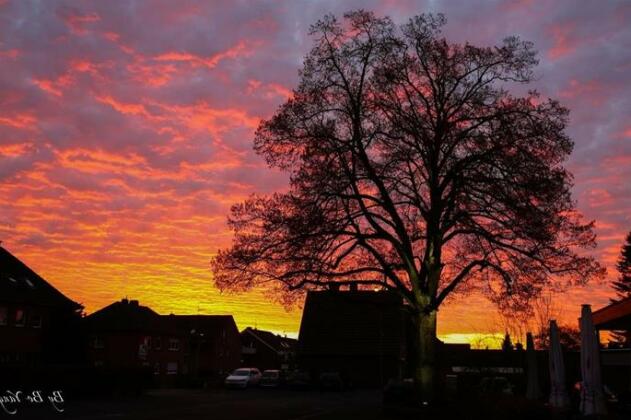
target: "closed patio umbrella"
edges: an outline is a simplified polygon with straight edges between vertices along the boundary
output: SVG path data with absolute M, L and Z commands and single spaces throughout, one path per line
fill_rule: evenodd
M 569 407 L 569 399 L 566 388 L 565 369 L 563 355 L 559 335 L 558 327 L 555 320 L 551 320 L 549 332 L 549 367 L 551 388 L 549 401 L 550 405 L 556 408 L 563 409 Z
M 527 383 L 526 398 L 532 400 L 538 400 L 541 396 L 540 386 L 539 382 L 537 360 L 532 334 L 528 331 L 527 336 L 526 352 L 527 370 Z
M 599 340 L 593 324 L 591 309 L 590 305 L 582 305 L 580 324 L 581 344 L 581 371 L 582 375 L 581 394 L 580 410 L 583 415 L 602 415 L 606 414 L 606 409 L 601 376 Z

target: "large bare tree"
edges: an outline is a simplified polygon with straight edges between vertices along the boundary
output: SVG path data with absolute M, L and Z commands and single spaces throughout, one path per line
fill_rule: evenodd
M 212 263 L 216 283 L 221 289 L 241 290 L 264 284 L 282 299 L 291 299 L 294 291 L 322 288 L 333 282 L 357 282 L 360 288 L 377 287 L 399 291 L 414 315 L 418 336 L 415 375 L 425 400 L 433 396 L 437 310 L 449 295 L 461 290 L 479 289 L 505 309 L 521 305 L 551 282 L 581 283 L 603 272 L 593 258 L 575 253 L 577 248 L 596 245 L 591 223 L 583 223 L 571 198 L 571 176 L 562 165 L 574 145 L 564 132 L 569 112 L 555 100 L 542 100 L 535 91 L 520 97 L 509 94 L 510 87 L 531 82 L 536 58 L 531 44 L 512 36 L 496 47 L 485 48 L 449 43 L 439 33 L 446 20 L 440 15 L 418 15 L 401 27 L 363 10 L 345 14 L 343 22 L 327 15 L 310 29 L 316 44 L 305 59 L 298 87 L 272 118 L 262 122 L 255 135 L 255 149 L 272 166 L 290 173 L 289 191 L 268 196 L 255 196 L 233 207 L 228 221 L 235 234 L 231 248 L 220 251 Z

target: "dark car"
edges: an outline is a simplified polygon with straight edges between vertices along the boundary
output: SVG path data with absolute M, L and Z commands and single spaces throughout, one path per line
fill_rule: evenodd
M 288 374 L 287 379 L 287 384 L 289 388 L 294 389 L 310 389 L 312 385 L 311 380 L 311 376 L 306 372 L 300 370 L 296 370 Z
M 339 372 L 323 372 L 319 377 L 319 382 L 320 390 L 327 391 L 342 391 L 345 387 L 344 381 L 341 376 Z
M 281 372 L 278 370 L 265 370 L 262 374 L 259 384 L 262 387 L 277 387 L 281 385 Z
M 389 380 L 383 391 L 383 407 L 387 410 L 396 410 L 410 408 L 418 408 L 419 404 L 413 379 L 409 378 L 401 380 L 395 380 L 393 379 Z

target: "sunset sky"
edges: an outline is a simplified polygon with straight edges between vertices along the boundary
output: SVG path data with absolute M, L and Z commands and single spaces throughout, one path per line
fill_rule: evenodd
M 225 224 L 229 207 L 254 192 L 267 193 L 286 188 L 286 175 L 268 169 L 252 149 L 253 132 L 261 119 L 269 117 L 290 94 L 298 79 L 298 68 L 311 45 L 308 26 L 328 12 L 340 14 L 358 6 L 392 18 L 399 24 L 418 12 L 444 12 L 447 18 L 446 36 L 453 41 L 492 45 L 513 34 L 534 42 L 539 53 L 538 80 L 533 86 L 545 96 L 556 98 L 571 110 L 570 135 L 577 144 L 567 166 L 575 175 L 574 197 L 581 212 L 596 223 L 599 245 L 594 254 L 609 268 L 608 282 L 616 276 L 614 265 L 625 235 L 631 228 L 631 2 L 625 1 L 326 1 L 0 1 L 0 238 L 2 245 L 70 297 L 85 305 L 87 313 L 126 296 L 163 313 L 233 314 L 240 329 L 249 325 L 294 334 L 299 329 L 300 307 L 288 312 L 258 292 L 236 295 L 221 294 L 214 288 L 208 262 L 218 248 L 228 246 L 232 237 Z M 478 295 L 453 300 L 439 314 L 439 335 L 450 340 L 498 331 L 494 308 Z M 582 303 L 604 306 L 613 292 L 605 282 L 567 291 L 560 298 L 564 309 L 562 322 L 575 324 Z

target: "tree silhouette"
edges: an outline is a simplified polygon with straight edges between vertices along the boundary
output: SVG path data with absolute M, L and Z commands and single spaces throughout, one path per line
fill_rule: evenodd
M 559 340 L 561 345 L 565 351 L 576 351 L 580 350 L 580 331 L 578 328 L 565 325 L 558 325 L 559 335 Z M 541 332 L 534 337 L 535 347 L 540 350 L 548 349 L 550 345 L 550 339 L 549 330 Z
M 508 93 L 508 86 L 530 82 L 537 61 L 531 44 L 510 36 L 500 46 L 487 48 L 449 43 L 439 35 L 445 20 L 442 15 L 419 15 L 398 29 L 391 21 L 361 10 L 347 13 L 342 23 L 333 16 L 326 16 L 310 28 L 316 44 L 306 57 L 297 88 L 273 117 L 261 122 L 255 137 L 255 149 L 271 166 L 290 173 L 290 190 L 268 196 L 254 196 L 232 208 L 228 222 L 235 234 L 231 248 L 220 251 L 212 262 L 216 285 L 223 290 L 243 290 L 263 284 L 284 303 L 296 298 L 294 291 L 321 288 L 335 282 L 356 283 L 360 289 L 377 287 L 399 291 L 413 312 L 417 334 L 415 378 L 425 400 L 433 397 L 436 324 L 437 311 L 446 298 L 458 290 L 479 289 L 504 309 L 521 306 L 551 281 L 581 283 L 603 272 L 592 258 L 575 254 L 574 248 L 595 246 L 592 224 L 582 222 L 571 198 L 571 175 L 561 166 L 574 145 L 564 132 L 568 111 L 554 100 L 544 100 L 534 91 L 521 98 Z
M 611 299 L 612 304 L 621 300 L 626 299 L 631 297 L 631 232 L 629 232 L 623 245 L 621 251 L 616 267 L 619 274 L 617 280 L 613 282 L 612 286 L 616 292 L 616 297 Z M 630 345 L 629 333 L 624 331 L 613 331 L 611 337 L 611 341 L 617 345 L 626 347 Z
M 513 351 L 515 348 L 512 342 L 512 340 L 508 332 L 506 332 L 504 338 L 502 342 L 501 348 L 504 352 Z

